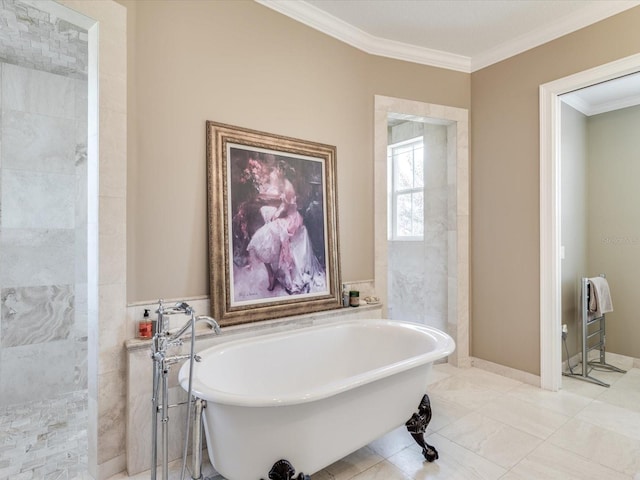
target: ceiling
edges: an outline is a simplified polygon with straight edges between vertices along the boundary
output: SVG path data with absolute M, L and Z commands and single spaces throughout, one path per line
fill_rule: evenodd
M 639 0 L 255 0 L 261 4 L 368 53 L 470 73 L 587 26 L 640 4 Z M 563 100 L 587 116 L 640 104 L 640 73 L 607 82 L 564 95 Z

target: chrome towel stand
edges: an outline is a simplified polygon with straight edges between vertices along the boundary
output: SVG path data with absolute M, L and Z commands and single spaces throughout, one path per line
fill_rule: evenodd
M 596 317 L 590 317 L 589 304 L 590 289 L 589 278 L 583 277 L 581 280 L 581 299 L 580 297 L 582 328 L 582 373 L 574 373 L 569 363 L 570 372 L 563 372 L 563 375 L 591 382 L 606 387 L 610 387 L 610 385 L 590 375 L 590 373 L 594 366 L 603 369 L 620 373 L 626 373 L 626 371 L 607 363 L 605 358 L 606 350 L 606 317 L 604 313 Z M 589 361 L 588 357 L 589 352 L 595 349 L 599 349 L 599 359 Z M 597 337 L 596 343 L 590 344 L 591 339 Z M 594 325 L 598 325 L 598 329 L 593 331 Z M 605 277 L 604 273 L 599 276 Z M 592 330 L 590 334 L 590 327 Z

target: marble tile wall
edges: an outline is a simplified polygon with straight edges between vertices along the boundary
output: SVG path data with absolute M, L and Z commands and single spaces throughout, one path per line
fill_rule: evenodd
M 23 402 L 36 394 L 41 397 L 87 388 L 87 306 L 86 293 L 87 193 L 86 184 L 87 80 L 70 78 L 0 62 L 0 359 L 0 404 Z
M 455 205 L 450 205 L 448 181 L 448 172 L 447 151 L 448 143 L 446 126 L 412 121 L 390 128 L 390 141 L 402 141 L 420 134 L 424 138 L 425 180 L 424 221 L 424 239 L 420 241 L 390 241 L 388 249 L 389 261 L 389 293 L 388 306 L 391 318 L 426 324 L 447 331 L 448 300 L 449 250 L 450 210 L 455 211 Z
M 88 36 L 85 30 L 66 20 L 58 17 L 54 13 L 38 9 L 34 6 L 34 2 L 24 2 L 20 0 L 2 0 L 0 12 L 0 61 L 69 77 L 86 79 L 88 58 L 87 46 Z
M 375 255 L 374 262 L 375 288 L 383 303 L 387 304 L 390 286 L 389 271 L 389 242 L 387 236 L 387 151 L 389 118 L 411 120 L 446 126 L 447 136 L 446 180 L 447 198 L 447 251 L 446 255 L 447 273 L 444 279 L 447 298 L 446 330 L 456 342 L 456 350 L 449 358 L 449 362 L 457 366 L 469 366 L 469 228 L 469 160 L 468 133 L 469 112 L 465 109 L 377 95 L 375 99 L 375 132 L 374 213 Z M 384 305 L 382 314 L 389 315 Z

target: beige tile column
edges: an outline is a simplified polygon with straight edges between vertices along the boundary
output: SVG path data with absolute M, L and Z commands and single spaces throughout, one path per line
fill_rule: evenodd
M 89 34 L 89 117 L 88 159 L 89 169 L 88 255 L 89 366 L 88 377 L 89 399 L 89 472 L 94 478 L 103 479 L 124 470 L 126 462 L 125 445 L 126 388 L 124 343 L 126 335 L 126 220 L 127 140 L 127 113 L 126 102 L 127 64 L 126 8 L 112 0 L 61 0 L 62 4 L 86 16 Z

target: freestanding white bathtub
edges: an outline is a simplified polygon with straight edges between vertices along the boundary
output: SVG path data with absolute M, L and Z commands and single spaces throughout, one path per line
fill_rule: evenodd
M 232 341 L 206 349 L 199 353 L 202 360 L 194 365 L 193 394 L 207 402 L 204 412 L 205 432 L 209 456 L 216 470 L 229 480 L 258 480 L 266 477 L 273 464 L 282 458 L 288 460 L 297 471 L 309 476 L 406 422 L 416 410 L 426 390 L 428 376 L 433 362 L 452 353 L 455 347 L 452 337 L 436 329 L 416 324 L 387 320 L 355 320 Z M 180 370 L 179 381 L 187 390 L 189 371 L 186 363 Z

